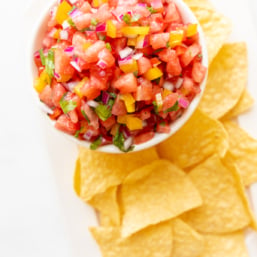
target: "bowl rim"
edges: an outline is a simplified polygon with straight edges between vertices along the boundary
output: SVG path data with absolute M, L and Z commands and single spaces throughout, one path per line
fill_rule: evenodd
M 177 7 L 184 23 L 194 23 L 198 24 L 199 40 L 202 50 L 202 63 L 207 69 L 207 71 L 204 79 L 200 85 L 201 91 L 198 95 L 196 95 L 190 104 L 188 108 L 184 111 L 183 115 L 172 123 L 170 125 L 171 130 L 170 133 L 155 133 L 153 138 L 146 142 L 135 146 L 132 152 L 141 151 L 151 147 L 155 146 L 175 134 L 186 123 L 196 110 L 205 89 L 208 75 L 208 58 L 207 47 L 203 31 L 199 22 L 193 13 L 183 0 L 173 0 Z M 52 6 L 56 4 L 57 0 L 51 0 L 48 4 L 44 9 L 40 11 L 39 19 L 35 23 L 34 28 L 30 34 L 28 51 L 28 56 L 30 63 L 29 67 L 30 85 L 35 102 L 41 110 L 44 115 L 47 119 L 53 129 L 75 143 L 86 148 L 90 148 L 90 142 L 78 139 L 73 136 L 59 130 L 54 127 L 55 121 L 50 120 L 45 113 L 46 105 L 40 102 L 37 92 L 33 89 L 33 82 L 36 75 L 36 68 L 33 61 L 33 57 L 34 53 L 38 48 L 39 43 L 37 41 L 43 41 L 37 39 L 40 38 L 39 34 L 44 34 L 45 30 L 44 30 L 46 21 L 49 16 L 49 11 Z M 122 154 L 125 153 L 112 144 L 98 147 L 95 151 L 116 154 Z

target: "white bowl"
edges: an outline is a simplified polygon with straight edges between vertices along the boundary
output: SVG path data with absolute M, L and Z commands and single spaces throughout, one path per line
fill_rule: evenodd
M 33 79 L 37 76 L 37 70 L 34 63 L 33 58 L 34 52 L 38 50 L 41 46 L 45 31 L 49 13 L 49 10 L 53 4 L 52 2 L 45 11 L 47 12 L 43 12 L 41 16 L 35 26 L 34 31 L 32 31 L 30 39 L 31 45 L 29 48 L 29 53 L 30 63 L 29 67 L 30 71 L 29 76 L 31 76 L 31 83 L 29 86 L 33 89 L 33 94 L 37 103 L 40 107 L 44 116 L 47 116 L 44 111 L 44 107 L 40 101 L 38 95 L 33 88 L 32 83 Z M 200 87 L 202 92 L 196 96 L 191 103 L 188 108 L 184 111 L 183 115 L 170 125 L 171 130 L 169 134 L 163 133 L 156 133 L 154 137 L 150 140 L 144 143 L 135 146 L 134 151 L 139 151 L 154 146 L 168 138 L 180 129 L 188 120 L 192 115 L 197 107 L 204 91 L 206 84 L 207 76 L 207 72 L 205 78 Z M 196 18 L 192 12 L 186 4 L 181 0 L 173 0 L 179 10 L 182 17 L 184 23 L 198 23 L 199 39 L 200 44 L 202 47 L 202 56 L 203 54 L 202 63 L 203 65 L 208 68 L 208 58 L 206 45 L 204 37 L 203 32 Z M 57 130 L 60 133 L 71 140 L 75 143 L 84 147 L 89 148 L 90 146 L 90 142 L 84 141 L 77 139 L 73 136 L 67 134 L 61 131 Z M 116 146 L 112 145 L 106 145 L 98 148 L 97 151 L 112 153 L 118 154 L 123 152 L 119 150 Z M 50 124 L 54 127 L 55 122 L 48 119 Z

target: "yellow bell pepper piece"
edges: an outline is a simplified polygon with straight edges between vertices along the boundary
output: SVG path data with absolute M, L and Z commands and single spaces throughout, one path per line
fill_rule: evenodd
M 34 87 L 37 92 L 40 93 L 42 92 L 45 87 L 51 83 L 51 80 L 47 72 L 46 71 L 45 69 L 44 71 L 42 71 L 39 77 L 35 79 L 34 83 Z
M 163 98 L 164 98 L 169 95 L 173 93 L 169 90 L 168 89 L 164 89 L 163 94 Z
M 124 64 L 125 65 L 120 65 L 120 68 L 123 72 L 128 73 L 132 73 L 138 71 L 138 65 L 136 60 L 133 60 L 132 63 Z
M 103 3 L 107 3 L 109 1 L 107 0 L 94 0 L 92 1 L 92 5 L 95 9 L 96 8 L 103 4 Z
M 146 26 L 124 26 L 121 30 L 124 35 L 126 36 L 141 35 L 145 35 L 149 34 L 150 27 Z
M 111 37 L 112 38 L 116 38 L 117 30 L 116 32 L 116 27 L 112 21 L 110 20 L 108 20 L 106 24 L 106 30 L 107 36 Z
M 130 94 L 125 94 L 120 96 L 122 97 L 121 98 L 124 102 L 128 113 L 132 113 L 135 112 L 135 101 L 134 97 Z
M 91 42 L 87 42 L 83 44 L 83 50 L 87 50 L 92 44 Z
M 61 29 L 57 29 L 59 30 L 56 30 L 53 36 L 55 39 L 59 39 L 60 37 L 60 33 Z
M 187 37 L 191 37 L 197 34 L 198 30 L 198 25 L 196 24 L 189 24 L 187 27 L 186 35 Z
M 137 42 L 137 38 L 129 38 L 127 42 L 127 45 L 130 46 L 135 46 Z
M 184 31 L 182 30 L 178 30 L 176 31 L 171 31 L 170 33 L 169 44 L 171 48 L 174 48 L 176 46 L 181 45 L 184 37 Z
M 136 117 L 130 116 L 129 117 L 128 115 L 126 124 L 130 131 L 131 130 L 138 130 L 143 128 L 143 124 L 142 120 Z
M 72 10 L 72 6 L 66 1 L 64 1 L 66 0 L 62 1 L 60 5 L 58 6 L 55 18 L 58 24 L 62 24 L 65 20 L 69 18 L 69 17 L 68 13 Z
M 89 78 L 85 77 L 74 87 L 74 91 L 81 99 L 83 96 L 81 92 L 81 89 L 85 83 L 88 79 Z
M 121 124 L 126 124 L 127 120 L 127 116 L 129 115 L 121 115 L 123 116 L 118 116 L 117 118 L 117 122 Z
M 154 80 L 161 77 L 162 75 L 163 77 L 163 73 L 158 67 L 154 67 L 154 68 L 149 69 L 144 75 L 145 78 L 149 80 L 149 81 Z

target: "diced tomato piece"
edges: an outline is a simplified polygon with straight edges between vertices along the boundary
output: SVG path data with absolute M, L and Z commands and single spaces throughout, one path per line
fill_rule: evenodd
M 112 13 L 111 15 L 110 9 L 108 4 L 103 4 L 103 6 L 102 4 L 94 15 L 94 18 L 99 22 L 104 22 L 112 18 Z
M 106 63 L 106 67 L 108 68 L 112 67 L 115 63 L 115 59 L 110 51 L 106 48 L 105 48 L 99 52 L 98 56 L 99 60 L 101 60 L 105 62 Z
M 139 116 L 141 120 L 145 120 L 150 118 L 151 116 L 151 108 L 146 108 L 142 110 L 141 109 Z
M 134 144 L 141 144 L 146 142 L 152 139 L 154 136 L 155 135 L 154 132 L 150 131 L 151 132 L 148 132 L 138 135 L 134 137 Z
M 54 58 L 55 72 L 61 77 L 56 80 L 59 82 L 65 82 L 69 80 L 69 79 L 73 77 L 75 71 L 71 64 L 70 65 L 71 57 L 66 54 L 63 49 L 59 48 L 56 48 L 54 52 Z
M 137 81 L 133 73 L 127 73 L 129 74 L 122 75 L 119 79 L 114 82 L 114 88 L 118 89 L 123 94 L 135 92 L 137 91 Z
M 120 116 L 128 114 L 127 113 L 127 111 L 124 101 L 120 100 L 118 95 L 115 100 L 114 104 L 112 108 L 112 114 L 116 116 Z
M 164 49 L 160 52 L 158 54 L 159 57 L 162 61 L 167 62 L 168 62 L 171 57 L 172 53 L 172 51 L 175 51 L 169 48 L 165 48 L 167 49 Z
M 81 91 L 82 95 L 86 97 L 88 101 L 89 100 L 92 100 L 99 96 L 101 92 L 101 91 L 98 87 L 93 84 L 88 80 L 88 82 L 87 80 L 83 86 L 80 91 Z
M 203 66 L 200 62 L 194 62 L 192 70 L 192 76 L 193 80 L 197 83 L 201 83 L 203 80 L 206 74 L 207 68 Z
M 152 14 L 150 17 L 150 33 L 154 33 L 161 32 L 165 29 L 165 23 L 163 21 L 163 17 L 161 13 L 155 13 L 157 14 Z
M 68 115 L 73 123 L 77 123 L 79 121 L 77 111 L 74 109 L 72 110 L 70 112 L 69 111 L 67 115 Z
M 40 100 L 45 103 L 45 104 L 51 108 L 52 107 L 54 107 L 54 105 L 52 97 L 52 89 L 48 84 L 39 95 Z
M 82 30 L 90 26 L 92 18 L 93 18 L 93 14 L 89 13 L 85 13 L 81 15 L 79 15 L 73 18 L 73 21 L 75 25 L 78 30 Z
M 57 129 L 72 135 L 74 135 L 79 128 L 79 124 L 77 123 L 78 124 L 73 123 L 69 117 L 67 115 L 63 114 L 62 114 L 57 120 L 55 124 L 55 128 L 57 128 Z
M 170 2 L 167 7 L 166 10 L 166 14 L 164 18 L 165 22 L 172 23 L 170 22 L 175 23 L 181 23 L 182 21 L 179 11 L 178 11 L 176 6 L 174 2 Z
M 162 110 L 164 111 L 172 107 L 173 105 L 174 107 L 174 105 L 178 99 L 178 95 L 177 93 L 173 93 L 171 94 L 170 94 L 163 99 L 163 105 Z
M 53 83 L 52 88 L 52 100 L 54 104 L 56 107 L 60 107 L 60 104 L 59 103 L 62 98 L 67 91 L 60 83 Z
M 144 57 L 142 57 L 137 61 L 138 67 L 138 75 L 141 75 L 148 71 L 148 70 L 152 68 L 152 66 L 151 62 L 148 58 Z
M 100 90 L 106 90 L 108 88 L 104 78 L 99 77 L 92 73 L 90 77 L 90 84 L 96 88 Z
M 190 78 L 189 77 L 185 77 L 182 85 L 181 89 L 180 89 L 185 96 L 192 94 L 195 94 L 199 91 L 196 89 L 200 87 L 195 87 L 194 85 L 194 81 Z
M 182 70 L 182 68 L 180 64 L 179 58 L 177 56 L 175 51 L 174 50 L 170 52 L 169 60 L 166 67 L 166 71 L 173 76 L 179 76 L 181 74 Z
M 169 41 L 170 34 L 168 33 L 159 33 L 155 34 L 152 34 L 150 37 L 150 45 L 151 45 L 153 49 L 165 48 L 167 46 L 167 42 Z
M 57 107 L 53 109 L 53 113 L 48 115 L 50 119 L 55 120 L 62 114 L 63 114 L 62 109 Z
M 145 79 L 141 77 L 141 78 L 138 79 L 139 86 L 137 87 L 136 98 L 137 101 L 147 101 L 152 99 L 153 95 L 153 87 L 151 82 L 146 79 Z
M 158 123 L 156 128 L 156 132 L 159 133 L 168 133 L 166 134 L 170 133 L 170 131 L 171 129 L 169 125 L 165 123 L 166 124 Z
M 87 117 L 86 119 L 87 121 L 89 120 L 88 124 L 94 128 L 94 129 L 98 129 L 99 127 L 99 120 L 97 115 L 90 107 L 87 103 L 82 103 L 81 110 L 82 112 L 83 110 Z
M 201 52 L 201 48 L 199 44 L 194 44 L 190 46 L 189 46 L 186 51 L 180 58 L 182 66 L 184 67 L 188 66 L 195 57 Z
M 181 46 L 177 46 L 176 45 L 175 50 L 177 54 L 177 56 L 178 56 L 182 55 L 186 52 L 187 48 L 186 46 L 180 45 Z
M 85 55 L 83 59 L 88 63 L 90 63 L 97 62 L 99 58 L 98 57 L 99 52 L 105 48 L 106 48 L 106 46 L 104 42 L 102 41 L 98 41 L 96 42 L 88 48 L 86 50 Z
M 80 9 L 80 11 L 84 12 L 82 13 L 87 13 L 91 12 L 91 4 L 90 6 L 89 2 L 85 1 L 86 2 L 82 1 L 82 3 L 79 9 Z
M 112 127 L 116 122 L 115 116 L 113 114 L 111 117 L 104 121 L 100 120 L 101 125 L 105 127 L 107 129 L 105 130 L 110 130 Z

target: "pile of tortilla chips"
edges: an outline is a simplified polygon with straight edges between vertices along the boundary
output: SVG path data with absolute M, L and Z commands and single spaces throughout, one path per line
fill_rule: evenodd
M 74 183 L 75 190 L 79 197 L 97 210 L 100 226 L 89 229 L 97 242 L 104 257 L 242 257 L 248 256 L 244 240 L 244 230 L 249 227 L 256 230 L 257 226 L 248 202 L 244 189 L 257 181 L 257 141 L 252 138 L 237 125 L 232 119 L 249 109 L 253 104 L 253 100 L 246 88 L 248 75 L 247 70 L 247 51 L 245 43 L 226 43 L 228 37 L 232 27 L 226 17 L 216 11 L 207 0 L 185 0 L 198 18 L 206 37 L 209 57 L 209 75 L 206 90 L 198 108 L 188 122 L 179 131 L 166 141 L 153 148 L 138 152 L 118 155 L 102 153 L 80 148 L 75 172 Z

